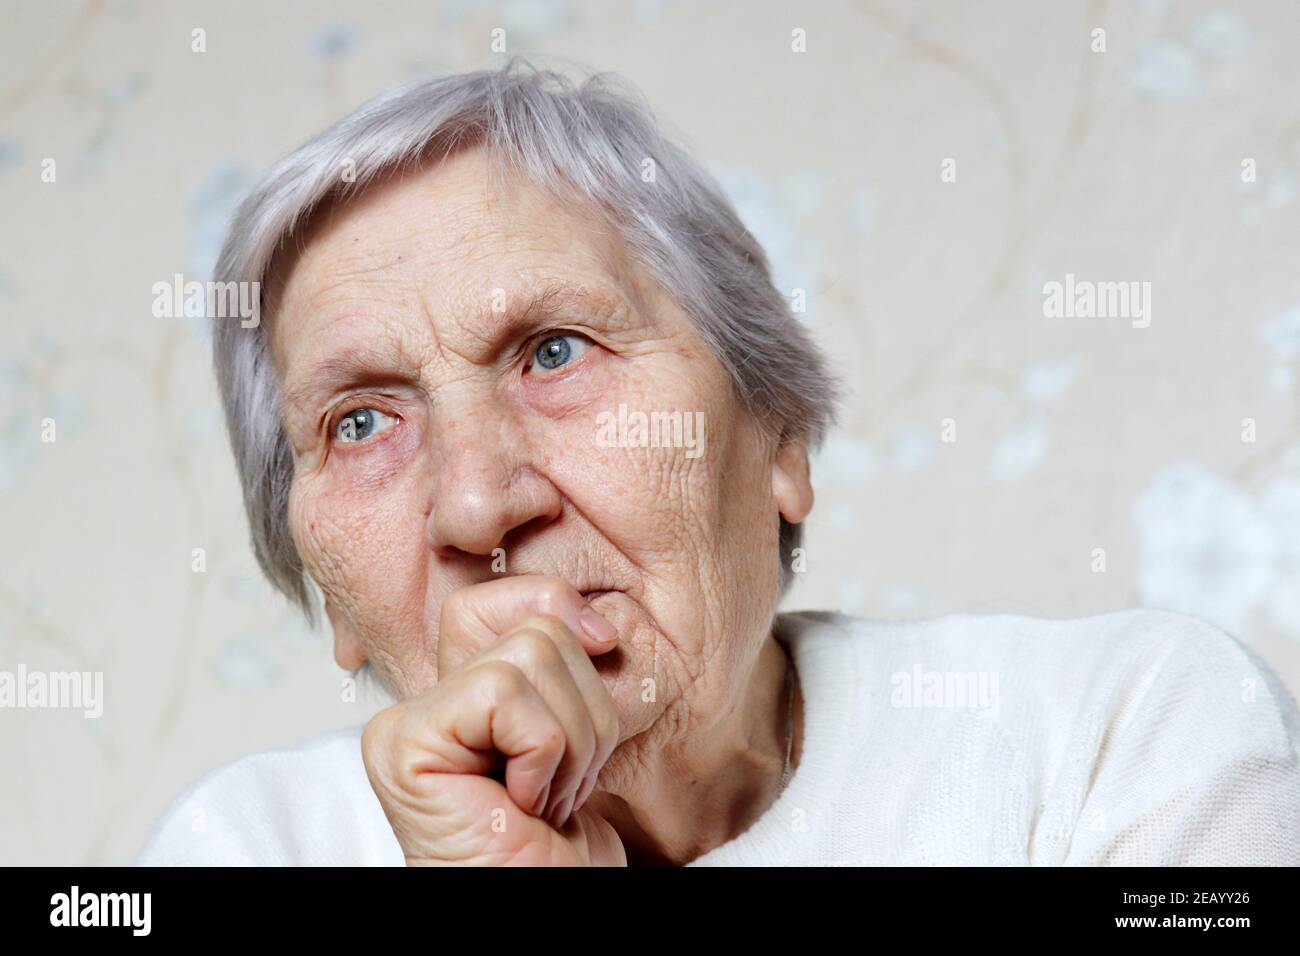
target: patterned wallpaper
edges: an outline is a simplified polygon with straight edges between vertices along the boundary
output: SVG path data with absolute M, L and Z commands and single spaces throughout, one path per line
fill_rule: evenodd
M 809 525 L 806 568 L 787 603 L 885 617 L 929 616 L 955 610 L 1071 616 L 1142 604 L 1190 611 L 1231 631 L 1300 689 L 1300 6 L 1291 0 L 1070 2 L 587 3 L 533 0 L 497 3 L 0 2 L 0 670 L 102 673 L 102 711 L 0 708 L 0 863 L 123 863 L 132 860 L 152 820 L 189 780 L 228 759 L 365 719 L 383 701 L 372 687 L 353 692 L 331 660 L 327 634 L 313 632 L 260 580 L 251 554 L 200 320 L 152 315 L 153 284 L 210 272 L 230 210 L 274 159 L 375 93 L 409 79 L 500 63 L 508 55 L 624 73 L 719 177 L 774 260 L 776 275 L 851 387 L 841 426 L 815 463 L 818 504 Z

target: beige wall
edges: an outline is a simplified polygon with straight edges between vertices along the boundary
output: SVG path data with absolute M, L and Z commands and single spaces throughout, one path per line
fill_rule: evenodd
M 1277 2 L 504 3 L 0 3 L 0 668 L 103 671 L 106 712 L 96 721 L 68 711 L 0 710 L 0 862 L 130 862 L 151 821 L 186 782 L 224 760 L 368 717 L 377 700 L 344 703 L 325 635 L 310 633 L 259 579 L 251 557 L 203 337 L 192 322 L 151 316 L 152 283 L 210 268 L 227 212 L 263 168 L 329 121 L 398 81 L 501 62 L 489 49 L 489 30 L 504 26 L 510 52 L 624 72 L 722 179 L 773 256 L 782 288 L 807 290 L 808 320 L 853 388 L 841 429 L 817 464 L 819 503 L 808 536 L 807 571 L 789 603 L 884 616 L 930 615 L 954 609 L 1070 616 L 1145 603 L 1184 609 L 1225 625 L 1300 688 L 1300 447 L 1295 404 L 1300 355 L 1300 4 Z M 1084 280 L 1151 282 L 1151 321 L 1045 317 L 1043 286 L 1070 273 Z M 190 52 L 192 28 L 206 29 L 207 53 Z M 807 53 L 791 52 L 792 29 L 807 30 Z M 44 158 L 56 159 L 57 182 L 40 182 Z M 1106 52 L 1091 52 L 1093 27 L 1106 29 Z M 206 550 L 206 573 L 192 572 L 192 549 Z M 956 159 L 956 182 L 941 181 L 941 162 Z M 56 442 L 41 442 L 44 418 L 55 419 Z M 943 442 L 942 420 L 954 419 L 957 441 Z M 1243 418 L 1255 421 L 1255 442 L 1243 441 Z

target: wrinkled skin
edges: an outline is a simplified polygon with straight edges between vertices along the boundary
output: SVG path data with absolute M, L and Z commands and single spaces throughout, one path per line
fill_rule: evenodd
M 285 428 L 295 457 L 289 523 L 304 564 L 324 593 L 339 666 L 352 670 L 368 662 L 400 700 L 368 726 L 362 745 L 371 779 L 410 862 L 554 863 L 684 862 L 738 834 L 774 800 L 784 754 L 784 654 L 769 633 L 778 590 L 777 520 L 802 521 L 813 503 L 803 444 L 779 440 L 748 413 L 687 315 L 634 262 L 609 228 L 577 204 L 562 204 L 515 178 L 492 178 L 483 153 L 466 150 L 437 165 L 368 189 L 357 199 L 316 218 L 293 257 L 279 264 L 269 283 L 272 355 L 283 385 Z M 597 414 L 629 410 L 705 412 L 705 451 L 693 459 L 681 448 L 604 447 L 597 439 Z M 512 754 L 506 727 L 539 729 L 553 717 L 559 739 Z M 519 762 L 552 760 L 554 785 L 544 804 Z M 594 640 L 579 618 L 587 601 L 617 632 L 612 644 Z M 539 344 L 563 335 L 568 361 L 548 369 L 536 357 Z M 492 809 L 505 812 L 505 834 L 494 831 Z M 373 408 L 371 432 L 351 413 Z

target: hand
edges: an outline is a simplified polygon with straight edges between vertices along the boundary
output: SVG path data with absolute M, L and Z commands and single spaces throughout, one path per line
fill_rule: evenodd
M 626 865 L 622 843 L 611 825 L 585 806 L 599 771 L 618 743 L 619 723 L 614 704 L 590 659 L 618 646 L 615 629 L 592 609 L 575 589 L 559 579 L 523 575 L 461 589 L 444 601 L 439 632 L 439 681 L 432 687 L 375 715 L 362 734 L 362 752 L 367 774 L 410 865 Z

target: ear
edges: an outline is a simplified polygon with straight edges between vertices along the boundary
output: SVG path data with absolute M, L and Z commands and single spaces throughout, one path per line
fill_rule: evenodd
M 334 635 L 334 658 L 339 667 L 347 671 L 356 671 L 366 662 L 367 656 L 363 643 L 347 621 L 346 616 L 338 612 L 331 603 L 326 602 L 326 614 L 330 622 Z
M 788 522 L 794 524 L 802 522 L 811 511 L 814 501 L 814 495 L 810 479 L 810 467 L 806 445 L 802 441 L 786 440 L 778 446 L 773 463 L 772 484 L 774 502 L 782 517 Z

